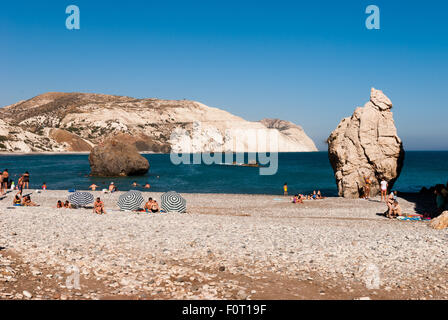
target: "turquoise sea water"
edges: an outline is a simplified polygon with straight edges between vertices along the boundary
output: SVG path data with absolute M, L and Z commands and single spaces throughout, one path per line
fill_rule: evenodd
M 129 190 L 133 181 L 141 185 L 149 182 L 151 186 L 150 190 L 160 192 L 174 190 L 181 192 L 204 193 L 236 193 L 259 194 L 282 194 L 283 183 L 287 182 L 289 187 L 289 193 L 309 193 L 319 188 L 325 195 L 336 196 L 337 192 L 332 169 L 329 163 L 327 152 L 315 153 L 279 153 L 278 172 L 272 176 L 265 176 L 259 175 L 259 168 L 219 165 L 183 165 L 175 165 L 171 163 L 169 154 L 155 154 L 143 155 L 149 160 L 151 167 L 149 172 L 143 177 L 99 178 L 88 176 L 90 169 L 87 155 L 0 155 L 0 167 L 3 171 L 6 167 L 16 182 L 19 174 L 26 171 L 30 171 L 30 188 L 39 188 L 43 182 L 47 183 L 48 189 L 87 189 L 91 182 L 105 188 L 112 181 L 118 186 L 119 190 Z M 434 152 L 419 152 L 415 151 L 406 153 L 405 163 L 400 177 L 396 184 L 395 188 L 403 192 L 417 192 L 424 186 L 428 187 L 438 183 L 446 183 L 448 179 L 448 151 Z

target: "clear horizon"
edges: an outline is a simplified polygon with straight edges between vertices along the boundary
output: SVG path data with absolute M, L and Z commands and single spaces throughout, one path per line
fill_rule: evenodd
M 211 107 L 220 108 L 252 122 L 271 117 L 287 120 L 302 126 L 321 151 L 326 151 L 325 140 L 343 118 L 351 116 L 355 108 L 368 102 L 371 86 L 381 90 L 392 100 L 395 122 L 406 151 L 448 150 L 446 90 L 448 82 L 448 27 L 445 22 L 448 4 L 442 1 L 428 0 L 423 7 L 415 2 L 387 1 L 316 1 L 311 4 L 257 1 L 219 3 L 207 1 L 181 2 L 129 1 L 123 4 L 84 0 L 67 2 L 51 1 L 40 3 L 25 1 L 4 4 L 0 16 L 0 36 L 4 44 L 1 52 L 0 101 L 1 107 L 47 92 L 86 92 L 121 95 L 139 98 L 184 99 L 199 101 Z M 381 26 L 380 30 L 367 30 L 365 8 L 372 3 L 380 8 Z M 80 30 L 67 30 L 65 8 L 72 3 L 80 8 Z

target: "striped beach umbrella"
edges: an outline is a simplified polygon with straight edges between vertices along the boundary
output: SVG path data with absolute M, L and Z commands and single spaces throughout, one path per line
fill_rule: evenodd
M 74 192 L 68 196 L 68 201 L 72 204 L 76 206 L 83 207 L 94 202 L 94 196 L 91 194 L 87 192 Z
M 128 192 L 119 196 L 119 199 L 117 203 L 121 210 L 129 210 L 131 211 L 139 209 L 141 204 L 144 200 L 142 195 L 140 191 L 132 190 Z
M 186 212 L 186 201 L 181 195 L 174 191 L 170 191 L 165 193 L 161 196 L 161 206 L 164 211 L 169 212 L 177 212 L 181 213 Z

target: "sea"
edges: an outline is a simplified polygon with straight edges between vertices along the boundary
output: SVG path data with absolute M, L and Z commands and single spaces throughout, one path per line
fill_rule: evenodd
M 320 190 L 325 196 L 338 196 L 333 172 L 329 161 L 327 152 L 313 152 L 311 153 L 278 153 L 278 169 L 274 175 L 260 175 L 260 168 L 236 165 L 214 164 L 173 164 L 169 154 L 143 154 L 150 162 L 150 171 L 143 176 L 135 177 L 123 177 L 103 178 L 89 176 L 90 168 L 87 154 L 41 154 L 19 155 L 0 155 L 0 170 L 8 169 L 11 178 L 17 182 L 19 175 L 27 170 L 30 174 L 30 189 L 39 189 L 44 181 L 49 189 L 68 190 L 72 189 L 85 190 L 93 183 L 105 189 L 112 181 L 117 185 L 119 190 L 126 191 L 132 189 L 143 189 L 143 185 L 149 183 L 151 187 L 149 191 L 164 192 L 173 190 L 182 193 L 207 193 L 282 194 L 284 182 L 288 184 L 289 193 L 310 193 L 314 190 Z M 394 188 L 402 192 L 417 192 L 423 187 L 428 187 L 440 183 L 446 184 L 448 180 L 448 151 L 407 151 L 405 158 L 404 166 Z M 246 153 L 244 162 L 248 163 L 248 157 Z M 135 181 L 139 186 L 133 187 Z

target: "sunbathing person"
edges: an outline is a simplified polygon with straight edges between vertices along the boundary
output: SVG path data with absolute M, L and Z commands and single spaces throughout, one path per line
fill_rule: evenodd
M 299 203 L 303 203 L 302 198 L 298 196 L 300 195 L 296 194 L 292 199 L 292 203 L 298 204 Z
M 159 212 L 159 206 L 156 200 L 154 200 L 152 201 L 151 212 L 154 213 Z
M 16 206 L 21 206 L 22 204 L 22 200 L 20 194 L 18 194 L 20 193 L 16 194 L 13 200 L 13 205 Z
M 317 199 L 325 199 L 325 197 L 323 197 L 320 190 L 318 190 L 317 195 Z
M 104 203 L 101 201 L 99 197 L 98 197 L 94 203 L 94 207 L 93 212 L 97 214 L 106 214 L 104 207 Z
M 69 201 L 67 201 L 69 200 L 65 201 L 64 206 L 64 208 L 71 208 L 71 205 Z
M 156 201 L 151 198 L 150 197 L 146 203 L 144 208 L 146 212 L 152 211 L 151 212 L 155 213 L 159 211 L 159 207 L 157 201 Z
M 38 205 L 32 201 L 31 202 L 30 196 L 25 196 L 22 203 L 23 206 L 40 206 Z
M 57 208 L 63 208 L 63 204 L 61 200 L 58 200 L 57 205 L 56 209 Z

